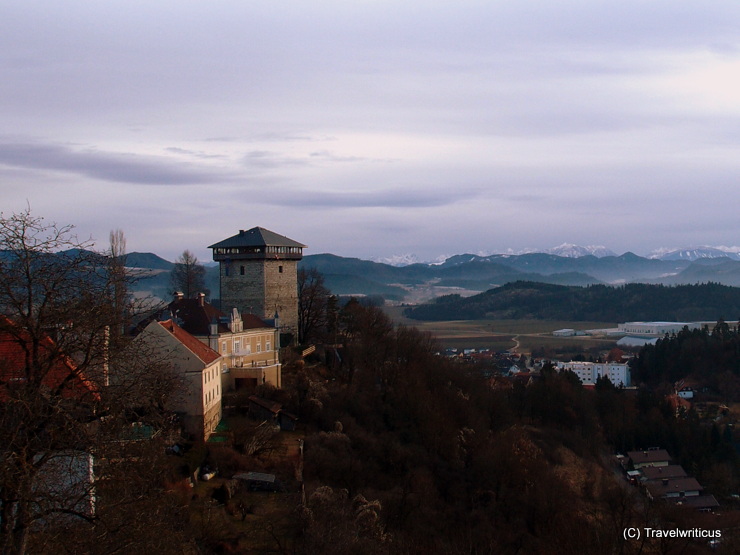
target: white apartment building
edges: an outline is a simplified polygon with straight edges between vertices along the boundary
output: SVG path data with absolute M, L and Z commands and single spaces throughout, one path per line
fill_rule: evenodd
M 575 373 L 584 385 L 594 385 L 600 377 L 607 377 L 616 387 L 627 387 L 631 385 L 630 371 L 628 363 L 620 363 L 612 362 L 602 363 L 572 361 L 568 362 L 558 362 L 557 367 L 558 371 L 569 370 Z

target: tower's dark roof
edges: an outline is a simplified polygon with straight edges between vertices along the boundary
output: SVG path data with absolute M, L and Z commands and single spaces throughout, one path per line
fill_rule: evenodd
M 272 246 L 306 248 L 306 246 L 296 241 L 263 228 L 258 227 L 247 230 L 241 230 L 238 234 L 211 245 L 207 248 L 251 247 Z

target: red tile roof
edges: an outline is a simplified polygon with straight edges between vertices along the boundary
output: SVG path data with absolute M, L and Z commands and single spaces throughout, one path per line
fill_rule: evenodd
M 163 328 L 169 332 L 181 343 L 198 357 L 206 365 L 210 364 L 222 356 L 179 326 L 172 320 L 166 321 L 158 322 Z
M 68 356 L 58 352 L 54 343 L 50 337 L 44 335 L 40 342 L 40 360 L 46 372 L 40 378 L 41 384 L 50 390 L 59 391 L 64 398 L 80 398 L 99 399 L 97 388 L 76 366 Z M 29 334 L 6 317 L 0 315 L 0 381 L 2 385 L 0 391 L 0 399 L 8 398 L 4 389 L 7 383 L 22 382 L 29 380 L 26 347 L 31 338 Z

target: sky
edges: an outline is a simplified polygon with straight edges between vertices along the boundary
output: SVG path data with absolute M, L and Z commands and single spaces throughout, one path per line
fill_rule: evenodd
M 2 0 L 0 14 L 0 208 L 5 216 L 26 209 L 50 222 L 75 225 L 79 237 L 90 237 L 104 250 L 111 229 L 123 229 L 129 252 L 154 252 L 172 261 L 187 248 L 205 262 L 211 259 L 209 245 L 258 225 L 308 245 L 305 254 L 329 253 L 366 259 L 411 253 L 426 261 L 444 255 L 548 248 L 566 242 L 645 254 L 659 247 L 738 244 L 740 187 L 740 3 L 736 1 L 632 0 L 403 1 L 361 0 L 66 1 Z

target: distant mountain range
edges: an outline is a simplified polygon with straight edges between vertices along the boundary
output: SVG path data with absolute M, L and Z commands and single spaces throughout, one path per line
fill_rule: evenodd
M 418 303 L 448 293 L 472 294 L 517 281 L 529 281 L 562 285 L 575 285 L 643 283 L 671 285 L 706 283 L 711 282 L 740 287 L 740 247 L 704 247 L 677 249 L 662 249 L 644 257 L 629 252 L 618 256 L 603 246 L 582 247 L 570 244 L 564 244 L 545 252 L 532 252 L 483 255 L 479 254 L 462 254 L 427 263 L 413 262 L 414 257 L 393 258 L 386 262 L 371 261 L 326 254 L 306 255 L 299 267 L 318 269 L 325 277 L 327 287 L 337 295 L 376 295 L 399 302 Z M 136 289 L 147 290 L 162 298 L 169 298 L 169 272 L 175 264 L 152 253 L 129 253 L 127 257 L 127 267 L 140 269 L 142 280 Z M 218 268 L 208 264 L 206 281 L 213 297 L 218 297 Z
M 658 249 L 648 254 L 645 258 L 664 260 L 683 260 L 694 261 L 700 259 L 726 257 L 735 260 L 740 260 L 740 247 L 710 246 L 703 246 L 699 247 L 669 248 Z M 581 246 L 569 243 L 564 243 L 553 248 L 541 250 L 533 249 L 525 249 L 517 251 L 511 250 L 498 254 L 514 256 L 525 254 L 550 254 L 570 258 L 577 258 L 591 255 L 600 258 L 610 256 L 617 256 L 615 252 L 604 246 Z M 440 264 L 451 257 L 443 255 L 434 260 L 424 262 L 417 256 L 413 254 L 401 254 L 387 257 L 374 257 L 371 261 L 397 266 L 403 266 L 420 263 L 427 264 Z M 482 257 L 491 256 L 491 253 L 476 253 Z
M 664 260 L 685 260 L 694 261 L 702 259 L 727 258 L 734 260 L 740 260 L 740 247 L 711 247 L 705 246 L 703 247 L 694 247 L 678 249 L 661 249 L 653 252 L 649 257 Z
M 137 280 L 133 287 L 133 291 L 142 292 L 170 302 L 172 293 L 172 289 L 170 281 L 170 273 L 175 264 L 153 253 L 144 253 L 134 252 L 126 254 L 126 265 L 136 276 Z M 204 264 L 206 269 L 206 287 L 210 290 L 210 297 L 219 297 L 219 267 L 211 264 Z
M 325 275 L 327 285 L 334 293 L 342 295 L 380 294 L 389 299 L 406 302 L 422 302 L 439 295 L 454 292 L 471 293 L 484 291 L 515 281 L 528 281 L 564 285 L 577 285 L 642 283 L 672 285 L 706 283 L 711 282 L 740 287 L 740 257 L 735 253 L 709 249 L 681 249 L 667 251 L 653 258 L 639 256 L 629 252 L 619 256 L 611 255 L 598 256 L 591 254 L 576 257 L 544 253 L 478 255 L 466 254 L 451 256 L 442 263 L 419 263 L 401 266 L 324 254 L 306 256 L 300 264 L 304 267 L 314 267 Z M 578 252 L 573 248 L 568 248 L 569 253 Z

